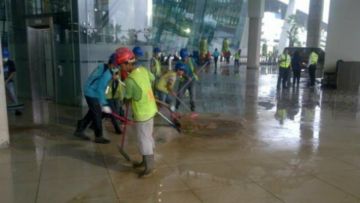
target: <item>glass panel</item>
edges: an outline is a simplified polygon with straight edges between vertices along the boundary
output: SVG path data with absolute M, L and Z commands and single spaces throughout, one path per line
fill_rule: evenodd
M 69 12 L 71 9 L 70 2 L 71 4 L 70 0 L 26 0 L 25 8 L 26 12 L 27 15 L 46 14 L 52 13 Z

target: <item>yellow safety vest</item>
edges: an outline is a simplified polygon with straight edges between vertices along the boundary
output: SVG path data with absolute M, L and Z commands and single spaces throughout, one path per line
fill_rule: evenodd
M 194 77 L 196 81 L 200 79 L 199 78 L 195 72 L 195 69 L 192 61 L 191 58 L 189 58 L 187 63 L 189 66 L 193 74 L 193 78 Z
M 281 54 L 279 61 L 280 61 L 279 66 L 282 68 L 289 68 L 289 67 L 291 63 L 291 59 L 290 55 L 286 54 L 287 55 Z
M 145 67 L 139 67 L 132 71 L 128 77 L 129 78 L 135 81 L 135 82 L 140 88 L 142 92 L 141 93 L 141 98 L 137 101 L 133 99 L 131 103 L 133 112 L 134 120 L 139 122 L 144 121 L 146 121 L 154 117 L 158 110 L 156 104 L 154 95 L 152 89 L 148 71 Z
M 114 80 L 111 80 L 108 85 L 105 91 L 106 97 L 108 99 L 117 99 L 122 100 L 124 97 L 125 88 L 124 85 L 123 86 L 119 80 L 119 83 L 116 90 L 115 89 L 115 93 L 113 87 Z
M 176 78 L 176 72 L 172 71 L 168 71 L 168 72 L 161 76 L 157 85 L 157 88 L 158 90 L 168 94 L 169 93 L 167 87 L 168 80 L 171 78 Z M 172 83 L 171 90 L 174 87 L 175 81 Z
M 310 65 L 316 65 L 318 63 L 318 59 L 319 57 L 317 53 L 313 52 L 311 52 L 310 57 Z
M 234 58 L 237 60 L 241 59 L 240 58 L 240 54 L 237 52 L 236 51 Z
M 157 77 L 160 77 L 161 75 L 161 64 L 159 60 L 155 58 L 153 58 L 155 63 L 154 66 L 155 64 L 155 70 L 152 70 L 156 72 L 152 73 Z

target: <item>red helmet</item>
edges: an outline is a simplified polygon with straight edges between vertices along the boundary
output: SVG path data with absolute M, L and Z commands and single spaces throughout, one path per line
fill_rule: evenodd
M 115 54 L 116 52 L 116 60 L 115 60 L 117 64 L 121 64 L 126 63 L 126 62 L 131 63 L 135 62 L 135 56 L 133 52 L 128 48 L 124 47 L 123 47 L 116 49 Z

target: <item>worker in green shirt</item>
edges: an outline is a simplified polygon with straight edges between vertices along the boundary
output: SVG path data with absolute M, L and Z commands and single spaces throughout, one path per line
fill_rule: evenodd
M 317 66 L 319 55 L 314 51 L 312 51 L 309 57 L 309 71 L 310 85 L 311 87 L 315 85 L 315 78 Z
M 134 164 L 134 167 L 144 167 L 144 170 L 140 171 L 139 178 L 144 178 L 153 174 L 155 166 L 154 152 L 155 142 L 153 137 L 154 117 L 158 111 L 154 95 L 152 89 L 152 82 L 154 81 L 154 77 L 147 68 L 135 65 L 135 57 L 132 51 L 124 47 L 117 50 L 119 55 L 118 64 L 129 74 L 125 81 L 126 88 L 125 91 L 124 102 L 131 104 L 133 119 L 135 121 L 135 125 L 138 143 L 139 150 L 143 158 L 141 162 Z

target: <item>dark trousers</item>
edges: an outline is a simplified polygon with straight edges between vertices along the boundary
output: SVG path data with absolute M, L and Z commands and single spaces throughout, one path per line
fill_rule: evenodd
M 218 57 L 214 57 L 215 70 L 214 73 L 217 73 L 217 69 Z
M 283 88 L 287 88 L 288 75 L 289 69 L 290 68 L 283 68 L 279 67 L 279 74 L 277 84 L 277 88 L 279 89 L 282 82 L 282 86 Z
M 171 96 L 167 93 L 157 90 L 156 89 L 155 93 L 157 97 L 159 100 L 168 104 L 171 105 L 173 100 L 172 100 Z
M 79 123 L 77 131 L 80 132 L 84 131 L 90 123 L 93 123 L 93 129 L 96 137 L 102 137 L 103 134 L 102 129 L 102 113 L 101 106 L 97 98 L 94 98 L 85 96 L 86 101 L 88 105 L 89 110 L 82 120 L 79 121 Z
M 234 62 L 234 72 L 237 73 L 239 72 L 240 62 L 240 60 L 239 59 L 235 59 Z
M 297 85 L 299 85 L 301 74 L 301 69 L 293 69 L 293 84 L 294 86 L 296 82 Z
M 315 84 L 315 79 L 316 67 L 317 69 L 316 65 L 310 65 L 309 68 L 309 74 L 310 82 L 310 86 L 314 86 Z
M 190 107 L 192 111 L 195 111 L 194 94 L 194 86 L 195 82 L 193 81 L 188 84 L 187 85 L 185 88 L 184 85 L 186 85 L 187 81 L 187 80 L 180 82 L 178 88 L 178 98 L 181 99 L 184 95 L 187 89 L 189 91 L 190 99 Z M 176 109 L 178 109 L 180 105 L 180 100 L 179 102 L 177 98 L 176 103 Z
M 119 103 L 118 99 L 108 99 L 107 102 L 108 102 L 110 109 L 111 107 L 112 112 L 116 112 L 114 113 L 121 115 L 124 113 L 120 110 Z M 116 132 L 121 132 L 117 119 L 112 115 L 111 114 L 107 114 L 108 117 L 110 117 L 112 124 Z
M 225 57 L 227 65 L 228 64 L 230 63 L 230 56 L 226 56 L 228 57 Z
M 239 59 L 235 59 L 234 62 L 234 66 L 236 67 L 240 66 L 240 60 Z

